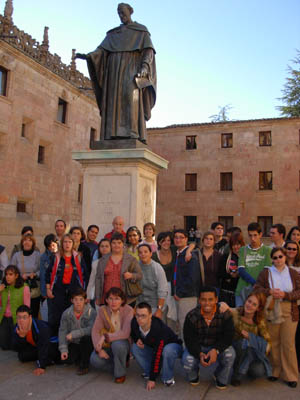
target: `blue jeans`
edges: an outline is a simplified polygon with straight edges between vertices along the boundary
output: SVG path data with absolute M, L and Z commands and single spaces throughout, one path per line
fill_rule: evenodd
M 194 357 L 185 349 L 182 359 L 183 366 L 187 374 L 189 381 L 197 379 L 198 376 L 205 375 L 209 374 L 210 375 L 214 374 L 219 382 L 226 385 L 230 378 L 235 358 L 235 352 L 234 347 L 230 346 L 223 352 L 219 354 L 215 363 L 209 366 L 205 367 L 201 365 L 200 360 Z M 202 352 L 205 353 L 209 352 L 213 347 L 202 347 Z
M 161 378 L 163 382 L 171 380 L 174 376 L 174 367 L 176 359 L 181 357 L 182 353 L 182 345 L 175 343 L 170 343 L 164 346 L 162 354 L 162 365 Z M 143 370 L 146 376 L 150 376 L 153 355 L 154 349 L 146 345 L 145 345 L 143 349 L 140 348 L 134 343 L 131 348 L 131 351 L 135 358 L 137 362 Z
M 108 354 L 110 358 L 108 359 L 100 358 L 98 354 L 94 350 L 91 355 L 90 364 L 96 368 L 103 369 L 113 370 L 114 375 L 115 379 L 126 375 L 126 360 L 128 353 L 129 355 L 130 347 L 128 340 L 118 340 L 112 342 L 109 348 L 104 349 Z
M 265 376 L 266 372 L 263 364 L 258 358 L 255 353 L 254 349 L 251 348 L 247 339 L 241 339 L 232 343 L 235 350 L 236 354 L 233 370 L 233 378 L 240 379 L 242 375 L 246 375 L 248 373 L 251 377 L 255 378 L 259 378 Z

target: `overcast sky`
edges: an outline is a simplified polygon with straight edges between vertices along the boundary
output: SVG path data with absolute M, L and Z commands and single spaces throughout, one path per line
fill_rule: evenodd
M 212 114 L 218 113 L 219 107 L 229 104 L 233 107 L 229 113 L 229 118 L 238 120 L 274 117 L 280 117 L 279 112 L 276 108 L 287 74 L 287 65 L 296 54 L 296 48 L 300 49 L 300 0 L 150 0 L 133 0 L 128 3 L 135 9 L 132 19 L 147 26 L 150 32 L 155 49 L 158 77 L 157 102 L 147 127 L 186 123 L 209 122 Z M 95 49 L 101 42 L 105 36 L 106 31 L 120 24 L 116 9 L 119 1 L 111 0 L 14 0 L 14 9 L 13 20 L 17 26 L 41 42 L 44 26 L 49 26 L 50 51 L 61 56 L 63 61 L 69 64 L 73 47 L 79 52 L 86 53 Z M 85 62 L 77 59 L 77 68 L 88 75 Z M 6 1 L 0 0 L 1 14 Z

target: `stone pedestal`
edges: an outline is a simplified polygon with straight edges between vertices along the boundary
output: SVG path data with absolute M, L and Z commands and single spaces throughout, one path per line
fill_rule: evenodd
M 145 222 L 155 222 L 156 206 L 156 181 L 159 170 L 168 168 L 168 161 L 154 153 L 144 146 L 143 148 L 112 149 L 73 152 L 72 158 L 82 164 L 84 176 L 83 185 L 82 218 L 82 224 L 84 228 L 93 223 L 99 225 L 101 234 L 111 231 L 113 218 L 118 215 L 124 217 L 125 223 L 125 228 L 135 225 L 142 229 Z

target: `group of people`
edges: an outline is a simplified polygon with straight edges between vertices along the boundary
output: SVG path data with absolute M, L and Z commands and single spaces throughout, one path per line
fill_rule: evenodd
M 88 374 L 90 365 L 99 369 L 112 369 L 116 383 L 124 383 L 129 362 L 133 357 L 140 366 L 148 390 L 152 390 L 159 375 L 166 386 L 174 385 L 174 367 L 176 360 L 180 358 L 190 384 L 196 386 L 204 373 L 214 375 L 217 389 L 225 389 L 229 383 L 239 386 L 246 375 L 265 376 L 272 382 L 282 378 L 291 389 L 297 386 L 300 355 L 299 305 L 300 301 L 300 227 L 294 226 L 287 235 L 283 224 L 274 224 L 270 229 L 271 247 L 262 244 L 262 230 L 258 223 L 249 223 L 248 228 L 249 244 L 246 246 L 240 227 L 232 227 L 224 234 L 224 226 L 219 222 L 213 222 L 210 230 L 204 233 L 199 241 L 189 241 L 189 234 L 183 228 L 156 234 L 154 224 L 150 222 L 144 225 L 142 234 L 138 227 L 130 226 L 125 233 L 123 217 L 114 217 L 113 229 L 98 242 L 99 229 L 98 225 L 90 225 L 85 233 L 82 227 L 73 225 L 67 234 L 65 220 L 56 220 L 55 231 L 44 238 L 45 252 L 41 254 L 36 244 L 32 227 L 22 228 L 20 244 L 14 246 L 9 263 L 4 247 L 0 245 L 0 270 L 4 273 L 0 289 L 0 346 L 3 350 L 15 349 L 21 362 L 36 360 L 37 366 L 33 373 L 41 376 L 47 366 L 56 363 L 78 364 L 78 375 Z

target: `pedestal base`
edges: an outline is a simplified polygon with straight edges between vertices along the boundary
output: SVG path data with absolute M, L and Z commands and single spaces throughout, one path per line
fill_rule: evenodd
M 81 163 L 84 172 L 83 189 L 82 216 L 82 224 L 85 228 L 92 224 L 96 224 L 100 226 L 100 237 L 112 229 L 112 221 L 114 217 L 119 215 L 124 218 L 126 229 L 130 226 L 135 225 L 142 229 L 145 222 L 155 222 L 156 206 L 156 179 L 158 174 L 161 169 L 167 169 L 168 162 L 147 148 L 137 148 L 133 149 L 122 149 L 100 150 L 73 152 L 72 158 Z

